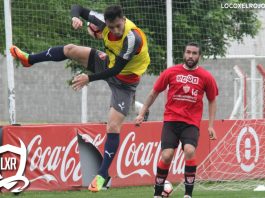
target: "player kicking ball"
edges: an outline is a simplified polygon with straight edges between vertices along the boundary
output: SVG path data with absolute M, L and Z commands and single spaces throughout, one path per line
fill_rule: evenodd
M 141 125 L 145 113 L 156 99 L 158 95 L 168 87 L 167 101 L 165 107 L 164 116 L 164 120 L 161 139 L 162 156 L 157 166 L 157 174 L 155 180 L 155 187 L 154 198 L 161 198 L 164 189 L 164 185 L 175 150 L 178 146 L 179 142 L 181 142 L 185 157 L 185 170 L 184 175 L 185 193 L 184 198 L 191 198 L 194 185 L 196 170 L 195 150 L 198 144 L 199 134 L 199 129 L 202 116 L 203 106 L 203 95 L 206 94 L 209 104 L 209 123 L 208 132 L 211 140 L 216 140 L 216 134 L 213 125 L 216 109 L 216 97 L 218 94 L 218 89 L 215 80 L 211 74 L 200 66 L 197 65 L 201 55 L 200 47 L 195 43 L 190 43 L 186 45 L 184 52 L 184 64 L 178 64 L 167 69 L 161 74 L 154 85 L 143 106 L 135 120 L 135 125 Z
M 146 70 L 150 62 L 146 37 L 143 31 L 139 28 L 131 21 L 125 17 L 120 6 L 110 6 L 106 8 L 104 14 L 98 13 L 78 5 L 74 5 L 71 10 L 72 20 L 72 25 L 74 29 L 82 28 L 83 23 L 80 17 L 97 26 L 102 32 L 102 36 L 106 51 L 104 52 L 88 47 L 79 46 L 71 44 L 61 46 L 53 47 L 45 51 L 35 54 L 27 54 L 15 46 L 10 47 L 10 51 L 13 57 L 20 60 L 24 67 L 29 67 L 37 63 L 47 61 L 62 61 L 68 59 L 72 59 L 77 61 L 90 71 L 94 73 L 90 75 L 84 74 L 77 75 L 72 81 L 74 90 L 79 90 L 86 85 L 91 82 L 99 80 L 105 80 L 108 84 L 111 90 L 111 101 L 107 124 L 107 138 L 105 143 L 103 160 L 96 176 L 91 183 L 88 188 L 91 192 L 97 192 L 101 190 L 109 174 L 108 170 L 116 154 L 119 144 L 119 134 L 124 120 L 129 111 L 136 89 L 140 81 L 141 76 Z

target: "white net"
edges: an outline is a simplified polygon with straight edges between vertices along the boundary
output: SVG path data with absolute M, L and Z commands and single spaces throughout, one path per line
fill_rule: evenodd
M 210 190 L 254 190 L 259 185 L 264 185 L 265 183 L 264 171 L 265 165 L 264 161 L 265 149 L 264 145 L 265 137 L 264 129 L 265 125 L 264 120 L 252 120 L 248 121 L 236 121 L 234 125 L 211 152 L 209 156 L 198 166 L 197 173 L 197 187 Z

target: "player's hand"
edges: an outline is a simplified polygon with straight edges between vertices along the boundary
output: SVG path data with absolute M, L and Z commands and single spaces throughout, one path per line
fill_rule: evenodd
M 75 91 L 79 91 L 81 89 L 86 85 L 89 83 L 89 79 L 88 75 L 84 74 L 80 74 L 76 76 L 75 76 L 72 82 L 72 87 Z
M 144 116 L 140 115 L 138 115 L 135 119 L 135 126 L 140 126 L 144 119 Z
M 210 140 L 216 140 L 217 138 L 215 131 L 213 127 L 209 127 L 208 130 Z
M 72 26 L 74 29 L 78 29 L 82 28 L 83 24 L 82 20 L 76 17 L 73 17 L 72 20 Z

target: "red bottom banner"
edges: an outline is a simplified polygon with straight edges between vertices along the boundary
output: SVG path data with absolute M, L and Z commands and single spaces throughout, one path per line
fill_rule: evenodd
M 0 187 L 7 190 L 13 189 L 13 192 L 24 190 L 69 190 L 83 187 L 88 185 L 96 174 L 102 160 L 104 145 L 106 138 L 106 125 L 102 124 L 67 124 L 65 125 L 42 125 L 20 126 L 4 126 L 2 129 L 2 146 L 0 147 L 1 159 L 1 174 Z M 208 121 L 202 121 L 200 131 L 200 135 L 198 147 L 196 151 L 196 161 L 198 166 L 196 178 L 200 180 L 252 179 L 265 177 L 259 173 L 265 170 L 264 156 L 265 150 L 264 120 L 238 120 L 228 121 L 215 121 L 215 128 L 218 139 L 210 142 L 207 129 L 208 125 Z M 126 186 L 149 185 L 153 185 L 157 164 L 160 158 L 161 150 L 161 144 L 160 139 L 163 122 L 146 122 L 141 125 L 141 127 L 137 127 L 130 123 L 124 124 L 121 131 L 119 148 L 109 171 L 109 173 L 112 178 L 112 186 L 117 187 Z M 168 180 L 174 182 L 181 182 L 183 178 L 185 163 L 185 158 L 182 149 L 181 144 L 177 147 L 169 171 Z

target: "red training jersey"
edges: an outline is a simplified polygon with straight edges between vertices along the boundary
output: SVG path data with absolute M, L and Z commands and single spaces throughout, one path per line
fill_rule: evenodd
M 212 102 L 218 94 L 218 90 L 216 82 L 214 78 L 208 71 L 203 68 L 199 66 L 193 70 L 189 70 L 185 68 L 183 64 L 179 64 L 167 69 L 161 73 L 154 86 L 154 90 L 157 92 L 161 92 L 165 90 L 169 86 L 167 97 L 167 101 L 165 107 L 164 117 L 164 121 L 181 121 L 193 125 L 197 126 L 199 128 L 202 116 L 203 108 L 203 97 L 205 92 L 208 100 Z

